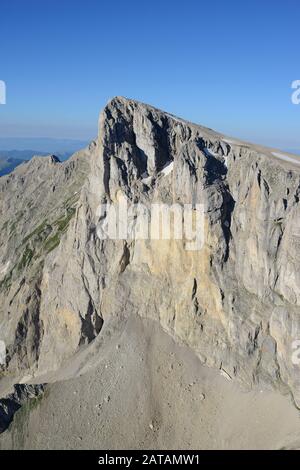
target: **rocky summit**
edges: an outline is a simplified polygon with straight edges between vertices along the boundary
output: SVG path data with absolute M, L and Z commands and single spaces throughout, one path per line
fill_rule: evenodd
M 260 447 L 259 428 L 271 432 L 278 421 L 282 424 L 277 440 L 263 444 L 278 447 L 296 447 L 300 441 L 300 428 L 297 408 L 300 404 L 299 346 L 300 332 L 300 201 L 300 157 L 234 139 L 133 100 L 117 97 L 109 102 L 100 115 L 98 138 L 63 164 L 54 156 L 34 158 L 0 179 L 0 339 L 6 347 L 0 374 L 0 448 L 71 448 L 111 446 L 154 447 Z M 98 207 L 118 204 L 124 200 L 149 210 L 153 205 L 203 207 L 203 240 L 198 250 L 188 250 L 186 238 L 99 237 L 99 228 L 108 218 Z M 267 430 L 251 421 L 252 414 L 259 420 L 265 412 L 272 421 Z M 242 438 L 239 431 L 243 414 L 251 432 Z M 219 436 L 220 419 L 230 423 Z M 269 403 L 273 403 L 269 413 L 265 411 Z

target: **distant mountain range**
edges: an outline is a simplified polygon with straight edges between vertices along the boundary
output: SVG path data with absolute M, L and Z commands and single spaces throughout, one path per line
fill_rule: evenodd
M 15 158 L 7 157 L 0 156 L 0 176 L 3 176 L 10 173 L 12 171 L 19 165 L 25 161 L 25 160 Z
M 0 176 L 6 175 L 12 171 L 19 165 L 25 161 L 30 160 L 35 155 L 45 156 L 51 154 L 55 154 L 62 161 L 66 160 L 74 153 L 87 145 L 88 141 L 65 139 L 33 138 L 0 138 Z

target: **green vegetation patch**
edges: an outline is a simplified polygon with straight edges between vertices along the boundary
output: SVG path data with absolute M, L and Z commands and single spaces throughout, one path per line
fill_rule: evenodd
M 5 277 L 1 282 L 0 280 L 0 291 L 5 290 L 3 291 L 8 291 L 10 289 L 12 282 L 13 268 Z
M 20 271 L 22 270 L 29 265 L 34 255 L 34 251 L 27 245 L 25 251 L 24 251 L 20 262 L 18 265 L 18 270 Z
M 68 208 L 67 210 L 67 214 L 63 217 L 62 217 L 53 223 L 58 229 L 59 232 L 65 232 L 71 220 L 75 214 L 76 210 L 75 208 Z
M 42 235 L 46 228 L 51 228 L 51 227 L 47 222 L 47 220 L 44 220 L 39 226 L 35 228 L 33 232 L 32 232 L 24 238 L 23 243 L 24 244 L 26 243 L 33 238 L 41 238 Z
M 55 248 L 59 246 L 60 242 L 60 237 L 59 233 L 57 233 L 52 237 L 47 239 L 44 245 L 44 250 L 45 250 L 47 254 L 54 250 Z

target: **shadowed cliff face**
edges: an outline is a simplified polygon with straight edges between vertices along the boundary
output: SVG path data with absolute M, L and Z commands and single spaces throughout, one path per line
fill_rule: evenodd
M 98 141 L 63 165 L 53 160 L 36 160 L 20 167 L 11 176 L 0 179 L 0 206 L 1 220 L 0 243 L 0 315 L 1 335 L 7 346 L 8 354 L 3 372 L 30 381 L 33 374 L 37 377 L 57 368 L 79 348 L 93 340 L 99 333 L 104 322 L 112 317 L 121 318 L 136 315 L 158 321 L 164 329 L 191 347 L 207 365 L 221 369 L 228 378 L 236 377 L 249 386 L 259 380 L 283 389 L 289 387 L 299 400 L 298 366 L 292 362 L 293 342 L 299 338 L 299 246 L 300 240 L 299 195 L 300 176 L 297 156 L 291 162 L 278 158 L 268 149 L 228 139 L 213 131 L 184 121 L 146 105 L 122 98 L 115 98 L 106 106 L 100 117 Z M 197 251 L 187 251 L 186 240 L 100 240 L 96 233 L 100 218 L 98 208 L 101 203 L 116 204 L 123 196 L 131 203 L 141 203 L 150 209 L 152 203 L 204 205 L 204 245 Z

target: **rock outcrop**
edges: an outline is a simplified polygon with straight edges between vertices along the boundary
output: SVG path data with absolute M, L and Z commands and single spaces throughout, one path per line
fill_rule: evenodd
M 144 104 L 122 98 L 115 98 L 105 107 L 100 117 L 98 140 L 63 164 L 53 157 L 33 160 L 21 166 L 8 176 L 0 178 L 0 335 L 7 348 L 6 364 L 2 367 L 3 383 L 9 376 L 20 382 L 28 382 L 56 369 L 77 350 L 95 339 L 107 319 L 134 315 L 158 321 L 165 330 L 192 348 L 206 365 L 220 369 L 227 378 L 236 378 L 248 386 L 260 381 L 292 392 L 296 402 L 300 403 L 298 367 L 292 360 L 294 343 L 299 337 L 300 276 L 299 272 L 300 256 L 297 249 L 300 242 L 300 171 L 297 157 L 283 156 L 269 149 L 230 139 L 209 129 L 182 120 Z M 188 205 L 202 204 L 204 208 L 204 243 L 200 250 L 186 250 L 187 239 L 100 239 L 98 233 L 99 223 L 105 222 L 106 215 L 98 213 L 100 204 L 117 204 L 123 197 L 130 203 L 141 203 L 147 208 L 156 203 Z

